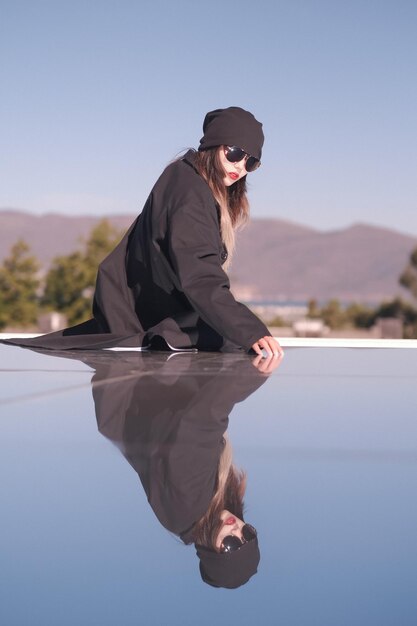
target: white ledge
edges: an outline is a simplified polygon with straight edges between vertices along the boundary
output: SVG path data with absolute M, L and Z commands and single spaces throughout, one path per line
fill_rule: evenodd
M 278 334 L 275 337 L 283 347 L 308 347 L 351 348 L 417 348 L 417 339 L 410 340 L 402 339 L 377 339 L 345 338 L 316 338 L 294 337 L 286 337 L 280 338 Z M 4 339 L 21 337 L 28 338 L 40 336 L 40 333 L 0 333 L 0 339 Z
M 417 348 L 417 339 L 410 340 L 404 339 L 373 339 L 351 338 L 316 338 L 294 337 L 290 338 L 286 337 L 280 338 L 276 336 L 282 347 L 324 347 L 335 348 L 335 347 L 348 348 Z

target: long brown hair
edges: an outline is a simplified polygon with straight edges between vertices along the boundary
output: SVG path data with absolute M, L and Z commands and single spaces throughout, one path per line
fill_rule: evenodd
M 244 501 L 243 500 L 246 488 L 246 477 L 245 473 L 234 466 L 232 460 L 232 447 L 225 432 L 223 450 L 219 460 L 216 488 L 208 509 L 204 515 L 195 525 L 193 529 L 190 541 L 196 544 L 205 546 L 214 550 L 216 549 L 216 539 L 222 524 L 220 516 L 222 510 L 228 510 L 239 518 L 243 520 Z
M 229 187 L 225 186 L 223 181 L 225 173 L 220 161 L 219 154 L 219 147 L 217 147 L 201 151 L 195 152 L 195 165 L 200 174 L 207 182 L 214 196 L 220 207 L 220 227 L 222 240 L 228 251 L 228 258 L 225 264 L 226 268 L 230 263 L 235 247 L 235 231 L 247 222 L 249 215 L 249 203 L 247 197 L 246 177 L 241 178 L 235 183 Z

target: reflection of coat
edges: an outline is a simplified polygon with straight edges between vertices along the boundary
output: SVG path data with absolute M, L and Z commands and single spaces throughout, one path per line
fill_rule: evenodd
M 101 353 L 61 353 L 81 360 L 96 370 L 92 380 L 92 389 L 99 431 L 116 444 L 138 474 L 152 509 L 163 526 L 178 535 L 185 533 L 206 512 L 214 491 L 219 459 L 223 446 L 223 437 L 228 425 L 228 417 L 235 404 L 244 400 L 266 381 L 267 377 L 254 367 L 249 356 L 242 354 L 194 354 L 180 353 L 169 356 L 165 354 L 110 353 L 106 351 Z
M 96 348 L 114 345 L 143 345 L 162 337 L 170 347 L 195 347 L 205 350 L 226 350 L 237 346 L 249 350 L 253 343 L 270 332 L 247 307 L 235 300 L 230 291 L 228 278 L 221 267 L 226 254 L 220 236 L 218 211 L 210 188 L 193 167 L 193 152 L 189 151 L 183 159 L 168 166 L 155 185 L 141 214 L 117 247 L 101 264 L 98 273 L 93 309 L 94 319 L 72 328 L 37 339 L 14 342 L 20 344 L 59 349 L 78 348 Z

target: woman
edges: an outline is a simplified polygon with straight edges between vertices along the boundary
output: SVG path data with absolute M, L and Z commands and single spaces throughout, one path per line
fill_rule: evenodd
M 93 306 L 93 319 L 71 328 L 39 338 L 14 343 L 57 349 L 120 347 L 129 347 L 234 351 L 240 349 L 277 357 L 282 353 L 282 349 L 263 323 L 246 307 L 233 298 L 225 270 L 233 253 L 235 229 L 248 219 L 248 201 L 246 195 L 246 175 L 259 167 L 264 138 L 261 125 L 251 113 L 237 107 L 213 110 L 206 115 L 203 127 L 204 133 L 197 151 L 191 150 L 167 167 L 153 188 L 141 213 L 121 242 L 99 267 Z

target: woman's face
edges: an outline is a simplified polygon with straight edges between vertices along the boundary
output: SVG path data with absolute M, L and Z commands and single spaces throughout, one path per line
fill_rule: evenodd
M 216 539 L 216 548 L 219 552 L 224 538 L 229 535 L 233 535 L 237 537 L 242 540 L 243 536 L 242 533 L 242 529 L 245 524 L 245 522 L 238 518 L 227 510 L 222 510 L 220 517 L 222 521 L 222 525 Z
M 233 185 L 236 182 L 247 174 L 245 167 L 245 158 L 238 162 L 232 163 L 228 161 L 225 155 L 224 148 L 222 145 L 218 150 L 219 158 L 225 174 L 223 181 L 226 187 Z

